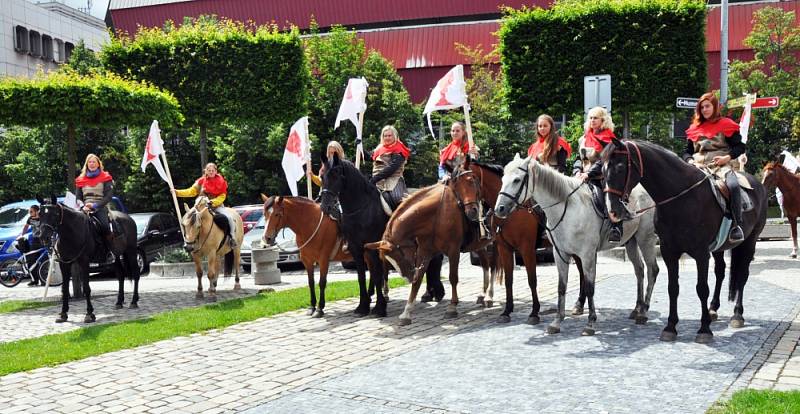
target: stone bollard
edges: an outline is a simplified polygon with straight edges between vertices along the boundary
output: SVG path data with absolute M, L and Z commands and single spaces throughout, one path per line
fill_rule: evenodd
M 253 247 L 251 251 L 252 273 L 256 285 L 276 284 L 281 282 L 281 276 L 280 271 L 277 266 L 279 255 L 277 247 L 272 247 L 262 248 L 258 240 L 252 244 Z

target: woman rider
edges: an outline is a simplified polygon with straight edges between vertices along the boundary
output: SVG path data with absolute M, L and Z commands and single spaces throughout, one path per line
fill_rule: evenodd
M 236 247 L 236 241 L 233 236 L 233 232 L 235 225 L 235 220 L 229 215 L 234 213 L 220 211 L 226 208 L 222 205 L 227 196 L 227 183 L 223 176 L 219 174 L 216 164 L 212 163 L 208 163 L 205 168 L 203 176 L 197 179 L 193 185 L 186 189 L 170 189 L 177 197 L 196 197 L 202 193 L 208 197 L 211 205 L 211 211 L 215 218 L 219 217 L 223 217 L 227 220 L 228 224 L 227 234 L 229 243 L 232 249 Z
M 106 247 L 110 249 L 111 243 L 113 237 L 109 222 L 109 214 L 106 206 L 111 200 L 114 193 L 113 182 L 113 178 L 108 172 L 104 171 L 102 162 L 98 156 L 94 154 L 88 154 L 80 175 L 75 179 L 76 191 L 76 198 L 84 203 L 81 210 L 87 214 L 92 214 L 100 223 L 100 232 L 103 238 L 106 243 Z

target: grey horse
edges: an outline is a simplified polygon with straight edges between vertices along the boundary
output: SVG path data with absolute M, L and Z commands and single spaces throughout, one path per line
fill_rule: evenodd
M 502 188 L 493 212 L 500 218 L 506 217 L 520 205 L 533 198 L 544 211 L 547 218 L 547 226 L 553 245 L 559 277 L 557 318 L 546 328 L 549 334 L 558 333 L 565 315 L 565 295 L 567 286 L 569 258 L 575 254 L 581 259 L 585 278 L 584 287 L 589 307 L 588 323 L 581 335 L 594 335 L 596 327 L 596 315 L 593 296 L 595 283 L 597 252 L 615 247 L 607 241 L 610 223 L 596 212 L 589 187 L 579 179 L 562 175 L 557 171 L 528 157 L 523 159 L 518 155 L 505 167 Z M 650 301 L 659 269 L 656 260 L 656 247 L 657 239 L 654 223 L 654 210 L 650 209 L 643 214 L 624 223 L 621 244 L 625 245 L 628 256 L 632 262 L 637 279 L 637 302 L 629 317 L 639 324 L 646 324 Z M 653 201 L 640 185 L 631 192 L 631 207 L 653 205 Z M 648 282 L 646 295 L 643 288 L 644 272 L 643 255 L 647 268 Z M 582 314 L 581 305 L 577 304 L 573 314 Z

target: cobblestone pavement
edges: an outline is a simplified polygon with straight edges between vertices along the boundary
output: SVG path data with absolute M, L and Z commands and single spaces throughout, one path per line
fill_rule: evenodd
M 531 326 L 524 324 L 530 302 L 521 271 L 517 270 L 516 310 L 510 324 L 495 324 L 500 307 L 485 310 L 472 303 L 479 289 L 479 269 L 463 266 L 458 319 L 442 319 L 446 304 L 418 305 L 413 324 L 402 328 L 396 323 L 409 288 L 392 290 L 388 319 L 354 318 L 350 313 L 357 301 L 349 300 L 329 304 L 326 319 L 310 319 L 301 312 L 293 312 L 209 332 L 174 339 L 52 367 L 0 377 L 2 412 L 211 412 L 248 411 L 252 413 L 297 412 L 520 412 L 703 412 L 719 398 L 746 386 L 788 387 L 798 371 L 797 347 L 800 290 L 798 262 L 787 258 L 789 242 L 761 243 L 745 296 L 746 328 L 732 331 L 726 323 L 732 312 L 732 304 L 722 304 L 721 321 L 714 324 L 715 342 L 708 346 L 693 343 L 699 315 L 694 285 L 694 263 L 689 261 L 682 265 L 679 336 L 677 343 L 660 343 L 657 336 L 666 318 L 667 303 L 664 264 L 647 325 L 638 327 L 626 318 L 636 293 L 630 264 L 601 259 L 596 299 L 599 309 L 599 329 L 595 337 L 580 337 L 586 316 L 566 319 L 560 335 L 544 335 L 545 325 Z M 540 295 L 549 308 L 555 296 L 555 266 L 539 267 Z M 543 316 L 544 323 L 551 321 L 553 314 Z M 575 299 L 574 290 L 568 296 L 568 304 Z M 144 298 L 153 292 L 142 288 Z M 760 378 L 775 373 L 774 379 Z

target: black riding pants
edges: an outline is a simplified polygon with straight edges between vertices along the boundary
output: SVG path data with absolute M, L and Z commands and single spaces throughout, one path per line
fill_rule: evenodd
M 731 211 L 733 223 L 733 227 L 740 225 L 742 221 L 741 216 L 742 212 L 741 189 L 736 175 L 732 170 L 725 175 L 725 181 L 730 191 Z

